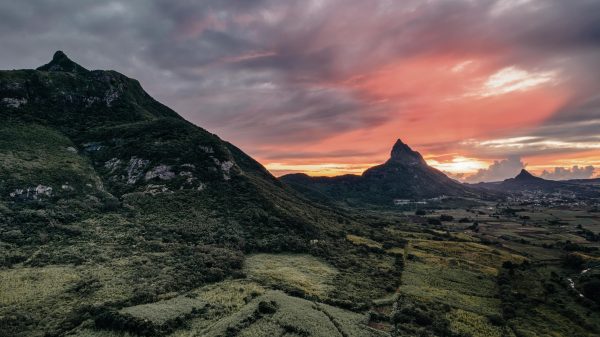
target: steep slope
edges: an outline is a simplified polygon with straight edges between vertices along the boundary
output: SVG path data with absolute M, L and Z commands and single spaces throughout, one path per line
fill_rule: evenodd
M 361 176 L 353 175 L 347 175 L 335 177 L 312 177 L 302 174 L 292 174 L 281 177 L 282 181 L 314 200 L 333 200 L 346 202 L 352 205 L 359 205 L 365 203 L 383 205 L 393 205 L 393 199 L 418 199 L 439 197 L 444 195 L 461 197 L 478 195 L 478 191 L 469 188 L 445 176 L 442 172 L 427 165 L 422 156 L 398 139 L 392 149 L 390 157 L 385 163 L 368 169 Z
M 106 323 L 107 318 L 123 307 L 155 302 L 211 282 L 244 277 L 242 269 L 245 254 L 256 252 L 301 252 L 318 254 L 339 271 L 335 283 L 340 293 L 330 300 L 362 306 L 369 296 L 382 296 L 400 278 L 386 278 L 393 270 L 370 276 L 368 270 L 379 253 L 365 257 L 350 254 L 353 245 L 345 239 L 345 229 L 354 226 L 359 233 L 362 229 L 353 220 L 305 200 L 283 185 L 258 163 L 235 146 L 192 124 L 148 95 L 137 81 L 113 71 L 87 70 L 69 59 L 63 52 L 57 52 L 51 62 L 35 70 L 0 71 L 0 285 L 0 335 L 21 336 L 64 335 L 75 329 Z M 115 329 L 134 329 L 120 316 L 106 324 Z
M 160 213 L 164 207 L 183 207 L 180 203 L 186 200 L 199 203 L 193 207 L 196 213 L 212 213 L 211 218 L 225 217 L 229 220 L 234 218 L 240 221 L 236 226 L 246 226 L 245 234 L 255 231 L 295 233 L 299 235 L 307 235 L 316 229 L 301 212 L 292 195 L 260 165 L 232 145 L 183 119 L 173 111 L 153 99 L 143 90 L 138 82 L 113 71 L 89 71 L 68 59 L 64 53 L 58 51 L 51 62 L 35 70 L 6 71 L 0 74 L 1 116 L 7 130 L 17 128 L 26 133 L 35 133 L 39 129 L 65 139 L 64 144 L 55 145 L 79 160 L 87 161 L 86 170 L 97 175 L 95 183 L 57 169 L 46 176 L 29 170 L 30 177 L 12 175 L 15 179 L 3 179 L 1 195 L 11 201 L 22 199 L 21 190 L 40 185 L 52 189 L 46 199 L 57 200 L 70 194 L 86 195 L 95 192 L 124 201 L 127 205 L 146 204 L 145 199 L 164 200 L 159 204 L 144 210 L 143 214 Z M 250 249 L 266 242 L 256 243 L 254 234 L 241 238 Z M 186 228 L 187 234 L 205 237 L 210 234 L 196 228 Z M 184 219 L 194 217 L 188 214 L 175 224 L 177 230 L 182 230 Z M 169 223 L 159 223 L 156 230 L 171 230 Z M 283 242 L 278 239 L 272 243 L 294 247 L 294 242 Z M 49 167 L 42 165 L 41 170 L 49 171 L 53 161 L 48 159 Z M 12 144 L 8 136 L 6 147 Z M 193 223 L 203 222 L 194 218 Z

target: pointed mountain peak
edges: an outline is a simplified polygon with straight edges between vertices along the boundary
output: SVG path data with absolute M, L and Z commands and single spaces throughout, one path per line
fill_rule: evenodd
M 391 154 L 390 161 L 401 162 L 409 164 L 422 164 L 426 165 L 425 161 L 419 152 L 414 151 L 406 144 L 402 140 L 398 139 L 394 145 L 392 149 Z
M 88 72 L 88 70 L 84 68 L 70 59 L 68 57 L 65 53 L 61 51 L 57 51 L 53 56 L 52 60 L 48 63 L 36 69 L 42 71 L 56 71 L 76 73 L 81 73 Z
M 515 179 L 520 180 L 526 180 L 535 179 L 537 178 L 526 170 L 524 169 L 522 169 L 519 174 L 515 177 Z

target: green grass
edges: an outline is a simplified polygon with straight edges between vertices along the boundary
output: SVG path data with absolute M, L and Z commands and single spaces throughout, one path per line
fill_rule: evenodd
M 124 308 L 119 311 L 122 314 L 126 314 L 141 319 L 149 321 L 157 325 L 162 325 L 171 320 L 179 318 L 184 318 L 197 310 L 203 309 L 208 304 L 200 299 L 178 296 L 173 298 L 152 303 L 128 307 Z
M 275 291 L 268 291 L 264 295 L 257 297 L 236 313 L 219 321 L 201 333 L 202 336 L 211 337 L 228 335 L 254 337 L 284 335 L 284 332 L 288 332 L 290 336 L 326 336 L 337 337 L 350 336 L 354 337 L 385 336 L 385 334 L 366 326 L 367 320 L 366 316 L 339 309 L 326 305 L 289 296 L 281 292 Z M 260 307 L 261 303 L 267 303 L 274 308 L 272 312 L 261 312 Z
M 411 308 L 408 314 L 403 311 L 403 307 L 423 306 L 437 308 L 425 315 L 433 315 L 430 319 L 434 321 L 442 320 L 448 324 L 445 329 L 438 325 L 439 333 L 462 333 L 472 336 L 509 336 L 505 327 L 496 327 L 489 321 L 488 317 L 501 315 L 501 300 L 497 298 L 498 290 L 496 278 L 503 261 L 523 261 L 523 257 L 474 242 L 441 241 L 414 239 L 406 248 L 407 257 L 402 277 L 402 284 L 398 290 L 400 298 L 395 311 L 402 313 L 403 317 L 411 317 L 425 311 Z M 408 324 L 397 328 L 405 334 L 417 334 L 424 328 Z M 408 318 L 403 318 L 403 322 Z
M 481 268 L 491 272 L 495 269 L 499 268 L 504 261 L 521 262 L 526 259 L 520 255 L 497 249 L 478 243 L 470 242 L 437 241 L 429 240 L 427 241 L 415 241 L 412 245 L 415 251 L 432 255 L 432 258 L 442 258 L 449 263 L 460 263 L 461 260 L 469 264 L 475 264 L 481 266 Z
M 36 124 L 9 124 L 0 125 L 0 175 L 3 179 L 0 189 L 4 198 L 15 189 L 20 188 L 34 187 L 40 184 L 52 187 L 55 196 L 97 192 L 95 189 L 101 186 L 100 180 L 86 158 L 79 154 L 69 151 L 76 147 L 71 140 L 56 130 Z M 73 190 L 64 190 L 61 185 L 69 185 Z M 90 183 L 91 187 L 85 185 Z
M 382 244 L 371 239 L 360 236 L 348 234 L 347 236 L 346 234 L 346 239 L 356 245 L 362 245 L 371 248 L 382 248 Z
M 26 307 L 39 305 L 50 299 L 57 297 L 66 290 L 67 286 L 79 280 L 80 276 L 75 272 L 73 268 L 58 266 L 51 266 L 40 268 L 20 268 L 0 270 L 0 308 L 20 307 Z M 0 313 L 8 314 L 8 312 L 1 308 Z
M 515 337 L 514 333 L 509 328 L 496 326 L 490 323 L 487 317 L 468 311 L 460 309 L 454 309 L 446 315 L 447 318 L 450 322 L 451 330 L 456 333 L 460 333 L 474 337 Z
M 287 289 L 298 290 L 307 295 L 321 298 L 326 297 L 333 288 L 333 280 L 338 273 L 335 268 L 313 256 L 307 255 L 271 254 L 257 254 L 246 257 L 244 267 L 244 271 L 250 279 L 265 285 L 281 289 Z

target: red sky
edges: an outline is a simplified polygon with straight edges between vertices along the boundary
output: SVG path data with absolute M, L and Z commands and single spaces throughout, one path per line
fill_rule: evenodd
M 600 1 L 567 0 L 313 0 L 299 1 L 263 0 L 191 1 L 128 1 L 94 2 L 62 0 L 46 6 L 23 1 L 0 3 L 0 45 L 0 66 L 5 69 L 43 64 L 54 50 L 60 49 L 89 68 L 114 69 L 139 80 L 150 94 L 196 124 L 237 145 L 265 165 L 275 176 L 297 171 L 319 176 L 356 173 L 386 160 L 392 145 L 398 137 L 423 154 L 430 164 L 463 179 L 472 176 L 471 181 L 503 179 L 517 174 L 524 166 L 542 176 L 559 179 L 598 176 L 600 164 L 600 78 L 597 71 L 600 60 Z
M 381 124 L 340 132 L 333 130 L 330 136 L 313 142 L 285 145 L 285 152 L 313 153 L 314 157 L 308 156 L 274 159 L 258 155 L 258 159 L 276 175 L 299 172 L 315 175 L 359 174 L 367 168 L 387 159 L 391 144 L 399 137 L 424 155 L 429 164 L 455 177 L 465 178 L 490 165 L 496 160 L 503 160 L 511 151 L 503 153 L 502 148 L 527 148 L 526 144 L 512 144 L 514 138 L 531 137 L 528 133 L 520 134 L 517 130 L 533 130 L 551 120 L 576 94 L 571 86 L 563 80 L 560 68 L 529 71 L 516 65 L 497 64 L 486 55 L 429 55 L 395 61 L 378 67 L 368 72 L 337 81 L 320 84 L 322 86 L 355 90 L 367 101 L 385 106 L 388 119 Z M 531 172 L 540 175 L 546 170 L 562 167 L 600 165 L 600 142 L 586 143 L 584 149 L 578 149 L 576 144 L 566 143 L 566 152 L 551 143 L 556 140 L 539 139 L 549 143 L 543 151 L 519 156 Z M 276 144 L 261 147 L 266 153 L 278 151 L 281 147 Z M 339 157 L 339 153 L 357 153 Z M 520 168 L 515 166 L 512 171 L 516 174 Z M 507 177 L 514 173 L 506 172 Z

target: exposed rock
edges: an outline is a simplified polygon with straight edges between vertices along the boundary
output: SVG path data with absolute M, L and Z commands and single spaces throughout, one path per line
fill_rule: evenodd
M 10 197 L 15 198 L 33 200 L 37 200 L 43 197 L 48 197 L 52 196 L 52 187 L 39 184 L 35 187 L 29 187 L 21 189 L 17 189 L 10 193 Z
M 185 167 L 187 168 L 194 169 L 196 168 L 194 164 L 186 163 L 184 164 L 182 164 L 181 167 Z
M 39 185 L 35 188 L 35 191 L 36 195 L 45 196 L 51 196 L 52 194 L 52 187 L 49 186 Z
M 230 172 L 231 168 L 235 165 L 233 161 L 227 160 L 229 161 L 220 162 L 220 160 L 216 158 L 212 157 L 211 157 L 216 165 L 219 167 L 223 174 L 223 179 L 225 180 L 229 180 L 231 179 Z
M 5 82 L 0 85 L 0 88 L 11 91 L 15 90 L 19 90 L 23 88 L 24 87 L 23 83 L 19 82 Z
M 74 153 L 78 153 L 77 149 L 74 147 L 68 147 L 65 149 L 69 152 Z
M 111 87 L 105 94 L 103 99 L 107 107 L 112 107 L 112 103 L 119 98 L 124 88 L 122 83 L 119 83 L 118 87 L 117 88 Z
M 223 175 L 224 180 L 228 180 L 231 178 L 230 174 L 230 170 L 234 165 L 235 164 L 231 161 L 226 161 L 220 164 Z
M 28 103 L 28 100 L 24 98 L 16 98 L 4 97 L 1 102 L 6 106 L 8 107 L 17 108 Z
M 180 174 L 178 175 L 182 176 L 193 177 L 193 173 L 188 171 L 182 171 L 178 173 Z
M 103 147 L 100 142 L 90 142 L 88 143 L 84 143 L 83 146 L 85 151 L 88 152 L 92 152 L 101 150 Z
M 159 185 L 149 184 L 148 186 L 147 184 L 145 191 L 142 193 L 146 194 L 155 195 L 163 193 L 173 193 L 173 192 L 169 190 L 169 188 L 164 185 Z
M 23 189 L 14 189 L 16 190 L 10 193 L 10 197 L 17 197 L 23 195 L 25 190 Z M 27 188 L 27 195 L 29 195 L 29 188 Z
M 200 183 L 198 187 L 197 188 L 198 191 L 202 191 L 206 189 L 206 185 L 204 183 Z
M 130 160 L 126 169 L 127 173 L 127 184 L 135 184 L 143 174 L 145 169 L 149 163 L 149 161 L 134 156 Z
M 121 163 L 121 160 L 117 158 L 113 158 L 105 162 L 104 167 L 110 171 L 110 173 L 114 173 L 119 167 Z
M 200 145 L 199 147 L 203 152 L 211 154 L 214 153 L 214 149 L 210 146 L 206 146 Z
M 98 97 L 85 97 L 84 99 L 84 103 L 86 107 L 87 108 L 91 107 L 94 104 L 102 100 Z
M 171 171 L 171 167 L 170 166 L 161 164 L 155 167 L 146 173 L 145 178 L 146 181 L 151 179 L 158 178 L 162 180 L 169 180 L 175 177 L 175 173 Z
M 66 183 L 62 185 L 61 184 L 61 189 L 65 191 L 74 191 L 74 188 L 67 183 Z

